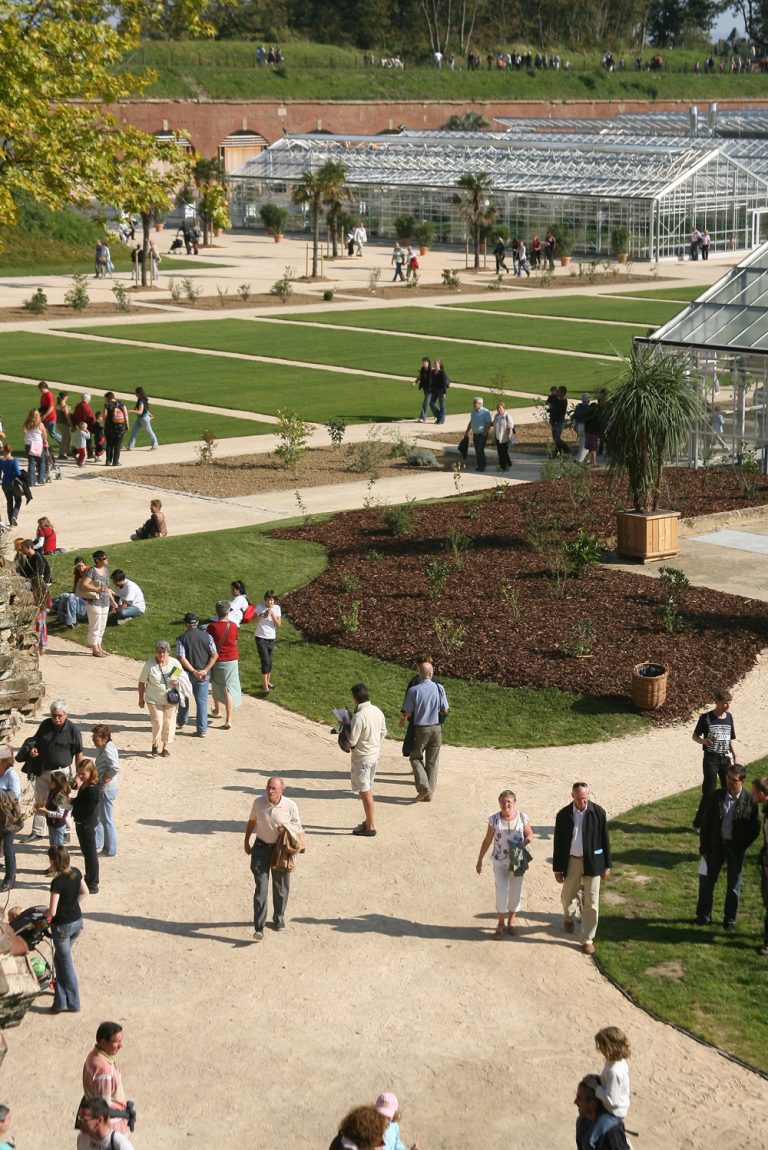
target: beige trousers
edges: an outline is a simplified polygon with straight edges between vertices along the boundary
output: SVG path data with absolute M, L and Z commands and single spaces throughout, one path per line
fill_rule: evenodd
M 579 890 L 583 890 L 583 903 L 580 936 L 581 943 L 594 940 L 599 919 L 599 898 L 601 875 L 592 877 L 584 875 L 583 858 L 570 855 L 567 872 L 562 885 L 561 898 L 565 920 L 573 921 L 578 905 L 577 898 Z
M 146 705 L 151 722 L 152 736 L 152 746 L 160 745 L 164 747 L 174 743 L 176 724 L 176 717 L 178 709 L 178 704 L 155 705 L 147 700 Z

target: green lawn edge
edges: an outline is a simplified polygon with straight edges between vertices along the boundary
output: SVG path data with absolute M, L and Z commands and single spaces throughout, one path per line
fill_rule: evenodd
M 747 853 L 736 934 L 726 934 L 719 925 L 703 928 L 694 925 L 698 880 L 698 834 L 691 827 L 700 796 L 699 787 L 633 808 L 610 821 L 613 872 L 602 888 L 600 924 L 596 941 L 598 961 L 604 971 L 638 1006 L 768 1074 L 768 1027 L 765 1020 L 765 995 L 768 988 L 768 962 L 756 952 L 762 941 L 763 910 L 757 861 L 759 841 Z M 715 892 L 713 922 L 720 924 L 726 883 L 722 874 Z M 765 758 L 747 768 L 747 782 L 766 771 Z
M 273 532 L 286 522 L 258 528 L 241 528 L 107 547 L 111 571 L 121 567 L 143 588 L 148 604 L 147 615 L 119 628 L 107 628 L 104 649 L 142 661 L 153 654 L 157 639 L 172 641 L 183 631 L 183 614 L 194 609 L 203 619 L 212 615 L 215 599 L 227 596 L 232 579 L 244 580 L 250 598 L 256 602 L 268 585 L 277 589 L 279 596 L 315 578 L 328 564 L 325 549 L 316 544 L 273 538 Z M 456 746 L 528 748 L 603 741 L 641 730 L 647 722 L 620 702 L 569 695 L 554 690 L 512 689 L 492 684 L 446 679 L 452 712 L 443 729 L 445 743 Z M 397 722 L 405 686 L 413 670 L 354 652 L 309 642 L 286 620 L 279 634 L 275 655 L 276 690 L 269 701 L 315 721 L 333 724 L 332 707 L 350 704 L 349 690 L 356 681 L 367 681 L 373 698 L 386 714 L 391 736 L 397 737 Z M 260 674 L 252 627 L 245 627 L 241 639 L 240 676 L 244 692 L 259 696 Z M 54 594 L 71 588 L 71 555 L 53 557 Z M 83 625 L 62 634 L 85 647 L 86 631 Z

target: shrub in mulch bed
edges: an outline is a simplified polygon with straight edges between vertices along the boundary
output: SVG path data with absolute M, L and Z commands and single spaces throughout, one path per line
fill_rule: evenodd
M 419 653 L 431 651 L 441 675 L 492 681 L 511 687 L 548 687 L 627 702 L 633 665 L 647 659 L 671 664 L 666 704 L 651 716 L 662 723 L 686 718 L 712 698 L 716 686 L 731 686 L 750 670 L 768 639 L 768 603 L 692 586 L 679 596 L 680 631 L 668 632 L 658 613 L 664 596 L 659 581 L 597 565 L 578 578 L 553 574 L 564 562 L 561 543 L 574 539 L 583 528 L 606 543 L 613 537 L 615 508 L 627 505 L 624 488 L 611 487 L 604 473 L 581 478 L 553 480 L 490 493 L 478 501 L 440 503 L 411 508 L 409 530 L 397 536 L 386 526 L 381 508 L 342 515 L 275 534 L 319 542 L 329 550 L 329 566 L 320 577 L 282 599 L 284 609 L 306 638 L 411 666 Z M 745 501 L 737 476 L 723 468 L 706 475 L 695 471 L 669 470 L 667 504 L 689 516 L 768 503 L 768 479 L 757 475 L 755 498 Z M 356 629 L 350 631 L 348 610 L 357 601 Z

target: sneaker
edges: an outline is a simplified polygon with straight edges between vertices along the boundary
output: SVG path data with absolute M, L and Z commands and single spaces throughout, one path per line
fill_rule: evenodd
M 16 517 L 12 517 L 10 522 L 12 527 L 17 527 L 18 525 L 18 521 Z
M 166 748 L 164 748 L 161 753 L 161 757 L 168 758 L 166 757 L 171 757 L 171 752 Z
M 694 924 L 698 926 L 705 926 L 711 924 L 711 920 L 712 919 L 700 916 L 697 916 L 694 921 Z
M 262 931 L 254 931 L 252 938 L 254 942 L 258 942 L 263 941 L 264 935 Z
M 274 920 L 271 925 L 274 931 L 281 931 L 286 929 L 286 923 L 282 920 Z
M 589 955 L 594 955 L 595 951 L 594 944 L 588 940 L 581 944 L 583 945 L 581 947 L 583 953 Z
M 736 929 L 736 923 L 732 921 L 725 921 L 723 924 L 723 928 L 726 932 L 731 933 L 735 933 Z
M 378 832 L 374 829 L 369 829 L 365 826 L 361 827 L 356 827 L 352 830 L 352 834 L 356 836 L 367 837 L 375 837 Z
M 207 733 L 208 732 L 204 731 L 196 730 L 194 733 L 194 737 L 201 738 L 205 738 Z

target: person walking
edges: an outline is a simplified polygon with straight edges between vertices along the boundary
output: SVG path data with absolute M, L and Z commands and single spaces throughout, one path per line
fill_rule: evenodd
M 69 406 L 67 391 L 60 391 L 57 396 L 55 409 L 56 415 L 56 427 L 58 434 L 59 449 L 58 454 L 59 461 L 68 460 L 70 455 L 72 424 L 72 416 Z
M 521 910 L 522 890 L 528 861 L 524 852 L 533 836 L 528 817 L 524 812 L 518 812 L 516 806 L 516 796 L 512 790 L 503 790 L 499 796 L 499 811 L 489 816 L 487 831 L 481 844 L 476 867 L 477 874 L 481 875 L 483 859 L 493 843 L 492 857 L 496 894 L 496 909 L 498 920 L 494 936 L 496 940 L 502 940 L 504 933 L 506 916 L 506 932 L 512 936 L 515 932 L 515 916 Z
M 91 398 L 90 393 L 83 393 L 81 399 L 75 407 L 72 417 L 72 425 L 73 429 L 79 428 L 83 422 L 86 424 L 86 430 L 91 433 L 95 423 L 95 414 L 90 402 Z M 86 441 L 87 456 L 89 459 L 93 458 L 93 440 L 89 437 Z
M 96 749 L 95 762 L 99 795 L 97 818 L 95 830 L 95 848 L 106 857 L 114 857 L 117 853 L 117 834 L 114 819 L 114 805 L 119 792 L 119 782 L 118 777 L 121 771 L 118 749 L 113 741 L 110 728 L 105 724 L 98 724 L 92 730 L 92 741 Z
M 105 466 L 119 466 L 122 441 L 128 427 L 129 419 L 127 409 L 123 400 L 116 398 L 114 392 L 110 391 L 105 394 L 104 401 L 104 416 L 103 414 L 106 453 Z
M 291 870 L 272 868 L 273 852 L 279 840 L 286 835 L 293 848 L 302 849 L 304 834 L 297 805 L 284 795 L 285 784 L 282 778 L 274 776 L 267 780 L 265 793 L 254 800 L 245 831 L 244 844 L 245 854 L 250 857 L 250 867 L 255 883 L 253 902 L 254 928 L 253 941 L 263 941 L 268 908 L 270 870 L 272 875 L 273 915 L 272 926 L 275 931 L 285 930 L 285 916 L 290 889 Z M 250 841 L 255 831 L 255 840 Z
M 507 411 L 504 403 L 499 400 L 493 422 L 494 439 L 497 451 L 499 471 L 504 474 L 511 466 L 509 451 L 510 445 L 515 442 L 515 427 L 511 414 Z
M 768 776 L 755 779 L 752 785 L 752 797 L 757 804 L 763 808 L 762 834 L 762 842 L 758 860 L 760 871 L 761 895 L 765 913 L 762 944 L 758 949 L 758 953 L 764 957 L 768 957 Z
M 711 796 L 703 815 L 700 833 L 700 851 L 702 862 L 699 875 L 699 890 L 695 919 L 696 925 L 710 925 L 714 891 L 721 869 L 726 866 L 726 893 L 724 907 L 723 928 L 728 931 L 735 929 L 746 851 L 759 834 L 760 830 L 757 804 L 744 786 L 745 769 L 735 764 L 728 769 L 725 787 L 718 790 Z
M 211 691 L 214 701 L 213 717 L 219 718 L 221 714 L 221 704 L 225 709 L 223 729 L 228 731 L 232 725 L 234 710 L 240 707 L 242 699 L 239 671 L 238 627 L 227 619 L 231 606 L 230 601 L 220 600 L 215 604 L 216 620 L 207 624 L 207 631 L 214 641 L 218 658 L 211 670 Z
M 476 463 L 475 471 L 483 473 L 486 469 L 486 461 L 485 448 L 489 432 L 493 424 L 490 411 L 486 408 L 482 397 L 475 397 L 466 430 L 465 435 L 472 434 Z
M 48 855 L 54 876 L 50 886 L 50 895 L 47 917 L 50 923 L 54 954 L 55 983 L 53 1004 L 50 1008 L 51 1013 L 80 1012 L 80 1000 L 79 985 L 71 955 L 72 949 L 83 928 L 81 905 L 84 898 L 88 896 L 88 889 L 80 871 L 71 865 L 69 851 L 63 846 L 49 848 Z
M 445 424 L 447 392 L 450 386 L 450 381 L 441 359 L 435 359 L 432 369 L 430 391 L 430 407 L 433 413 L 437 409 L 435 421 L 437 425 Z
M 611 857 L 606 814 L 602 808 L 590 800 L 588 784 L 576 781 L 572 788 L 572 802 L 560 810 L 556 816 L 553 849 L 553 869 L 555 880 L 562 885 L 561 898 L 564 915 L 564 928 L 567 934 L 574 934 L 574 920 L 580 891 L 583 899 L 580 939 L 582 952 L 590 955 L 594 953 L 594 942 L 599 916 L 599 899 L 601 879 L 608 879 L 611 867 Z
M 129 438 L 126 450 L 133 451 L 139 431 L 143 429 L 147 434 L 150 440 L 151 450 L 157 449 L 159 445 L 152 426 L 152 419 L 149 399 L 143 387 L 135 388 L 136 404 L 131 413 L 136 416 Z
M 185 632 L 176 637 L 176 656 L 189 677 L 196 708 L 196 737 L 203 738 L 207 736 L 208 722 L 208 703 L 210 683 L 210 673 L 218 658 L 217 650 L 212 636 L 206 631 L 200 629 L 198 616 L 193 611 L 184 615 Z M 180 702 L 176 722 L 177 729 L 182 729 L 189 717 L 190 701 L 184 697 Z
M 365 837 L 375 837 L 377 833 L 375 826 L 373 784 L 383 741 L 387 733 L 385 716 L 379 708 L 371 703 L 367 685 L 361 682 L 353 685 L 351 691 L 355 706 L 350 725 L 349 738 L 351 757 L 351 789 L 361 800 L 365 816 L 363 822 L 353 829 L 353 835 Z
M 3 880 L 0 886 L 0 893 L 4 893 L 14 887 L 17 873 L 15 849 L 15 836 L 21 828 L 18 819 L 20 815 L 21 782 L 18 773 L 13 765 L 13 751 L 9 745 L 4 744 L 0 746 L 0 835 L 2 842 L 5 871 Z
M 11 445 L 6 441 L 2 447 L 2 456 L 0 460 L 0 475 L 2 483 L 2 489 L 6 502 L 8 525 L 13 527 L 18 526 L 18 518 L 20 513 L 22 498 L 21 475 L 21 467 L 18 459 L 14 457 Z
M 26 757 L 26 772 L 34 782 L 34 799 L 36 807 L 44 805 L 49 791 L 50 773 L 58 769 L 69 774 L 73 760 L 76 767 L 84 760 L 81 736 L 75 724 L 68 718 L 66 701 L 58 698 L 49 705 L 49 717 L 40 723 L 34 735 Z M 35 815 L 32 828 L 32 837 L 42 838 L 47 837 L 47 823 L 44 816 Z
M 500 235 L 497 237 L 493 251 L 496 265 L 496 274 L 499 275 L 502 269 L 509 274 L 509 269 L 505 262 L 506 248 L 503 237 Z
M 177 710 L 180 696 L 176 682 L 183 672 L 182 664 L 170 655 L 170 644 L 165 640 L 160 640 L 156 643 L 155 656 L 146 660 L 138 679 L 138 705 L 141 710 L 146 706 L 151 721 L 152 741 L 151 756 L 171 757 L 169 748 L 174 740 Z
M 128 1130 L 128 1104 L 121 1074 L 116 1062 L 117 1056 L 122 1048 L 124 1039 L 124 1031 L 121 1024 L 111 1021 L 104 1021 L 97 1028 L 95 1045 L 85 1060 L 82 1073 L 83 1089 L 83 1102 L 98 1098 L 106 1101 L 109 1111 L 109 1130 L 125 1134 Z
M 432 383 L 432 366 L 429 357 L 424 357 L 414 384 L 423 394 L 423 399 L 418 422 L 422 423 L 426 422 L 427 414 L 430 407 Z M 438 412 L 433 409 L 433 414 L 437 417 Z
M 395 270 L 392 282 L 400 281 L 405 283 L 405 278 L 403 273 L 403 269 L 405 261 L 405 254 L 399 243 L 396 242 L 392 253 L 391 262 L 394 266 Z
M 424 660 L 418 665 L 418 682 L 408 688 L 401 710 L 400 727 L 412 718 L 414 727 L 413 744 L 409 757 L 417 793 L 416 801 L 432 801 L 437 786 L 440 750 L 442 743 L 442 723 L 449 710 L 447 696 L 443 685 L 433 681 L 434 669 L 431 662 Z
M 282 624 L 281 609 L 277 603 L 274 590 L 269 589 L 264 592 L 264 601 L 256 606 L 256 615 L 255 642 L 259 656 L 262 679 L 262 689 L 266 695 L 274 688 L 271 677 L 274 647 L 276 642 L 277 631 Z
M 78 1113 L 78 1133 L 76 1150 L 135 1150 L 125 1134 L 111 1128 L 110 1109 L 107 1100 L 101 1096 L 82 1100 Z
M 47 445 L 46 435 L 40 414 L 37 409 L 31 409 L 23 425 L 23 431 L 28 468 L 28 478 L 29 486 L 44 485 L 46 480 L 46 457 L 45 453 Z
M 72 815 L 79 845 L 83 856 L 85 868 L 85 880 L 89 893 L 96 894 L 99 890 L 99 860 L 96 839 L 100 793 L 98 782 L 98 774 L 93 759 L 83 759 L 77 767 L 74 787 L 76 793 L 72 801 Z

